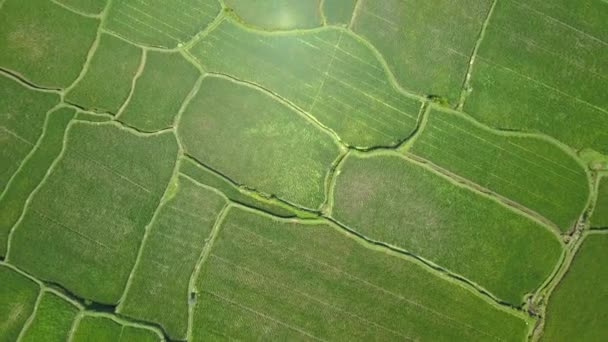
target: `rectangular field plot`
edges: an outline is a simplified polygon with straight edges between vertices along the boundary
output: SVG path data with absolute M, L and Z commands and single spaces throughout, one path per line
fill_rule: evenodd
M 276 30 L 299 29 L 318 27 L 322 25 L 322 20 L 319 9 L 319 0 L 264 0 L 260 1 L 240 0 L 224 0 L 225 5 L 233 11 L 239 19 L 243 20 L 248 24 L 264 30 Z
M 197 42 L 190 51 L 206 70 L 226 74 L 258 84 L 294 103 L 337 134 L 344 143 L 357 147 L 392 146 L 409 136 L 416 127 L 421 103 L 397 90 L 390 82 L 386 70 L 371 50 L 351 33 L 345 30 L 332 28 L 286 33 L 263 33 L 246 29 L 230 20 L 226 20 Z
M 334 209 L 332 216 L 340 222 L 371 239 L 404 249 L 466 278 L 482 287 L 499 298 L 514 305 L 522 304 L 524 295 L 537 289 L 550 274 L 559 261 L 562 250 L 559 240 L 549 228 L 519 214 L 496 201 L 455 183 L 416 163 L 394 153 L 384 152 L 369 156 L 355 154 L 347 156 L 338 172 L 334 193 Z
M 244 205 L 250 207 L 254 207 L 280 217 L 291 217 L 307 214 L 273 198 L 269 199 L 258 195 L 234 184 L 211 170 L 200 165 L 195 162 L 190 158 L 182 158 L 180 165 L 180 173 L 188 177 L 201 184 L 214 188 L 226 196 L 230 200 Z
M 177 156 L 177 142 L 171 133 L 143 136 L 134 134 L 113 124 L 78 122 L 70 125 L 62 155 L 29 203 L 24 215 L 14 229 L 8 260 L 39 278 L 60 284 L 81 297 L 107 304 L 115 304 L 122 294 L 141 242 L 145 226 L 150 220 L 172 174 Z
M 119 116 L 119 120 L 144 131 L 154 131 L 173 126 L 174 119 L 187 96 L 191 91 L 200 75 L 198 70 L 178 53 L 165 53 L 153 51 L 147 51 L 146 56 L 145 66 L 141 75 L 136 82 L 132 97 L 124 110 Z
M 4 264 L 0 264 L 0 282 L 1 286 L 0 295 L 0 341 L 16 341 L 20 333 L 28 318 L 35 309 L 35 305 L 40 289 L 38 284 Z
M 38 305 L 33 319 L 25 331 L 22 336 L 21 341 L 26 342 L 61 341 L 68 341 L 71 329 L 74 321 L 79 311 L 78 307 L 52 292 L 48 291 L 44 291 Z
M 574 259 L 567 273 L 550 296 L 547 308 L 545 328 L 541 341 L 603 341 L 608 335 L 608 326 L 605 321 L 608 316 L 608 272 L 605 262 L 608 258 L 608 236 L 606 232 L 587 234 Z
M 149 229 L 139 261 L 135 269 L 125 298 L 119 307 L 119 312 L 138 319 L 157 323 L 164 327 L 171 338 L 183 340 L 186 338 L 188 317 L 189 282 L 203 249 L 207 242 L 213 226 L 221 210 L 226 204 L 224 198 L 214 191 L 198 185 L 183 177 L 179 177 L 177 193 L 168 201 L 163 204 Z
M 60 108 L 49 113 L 45 129 L 38 146 L 21 165 L 19 169 L 13 176 L 10 183 L 0 197 L 0 255 L 5 255 L 7 246 L 8 236 L 11 229 L 17 222 L 23 211 L 27 198 L 35 188 L 43 179 L 53 162 L 59 155 L 63 147 L 64 136 L 69 122 L 74 117 L 75 113 L 74 109 L 64 108 Z
M 77 324 L 76 328 L 70 341 L 75 342 L 90 342 L 92 341 L 99 342 L 159 342 L 163 340 L 157 332 L 150 329 L 132 325 L 126 325 L 108 315 L 91 314 L 84 315 Z
M 173 48 L 192 39 L 197 33 L 203 30 L 217 16 L 221 9 L 220 1 L 214 0 L 199 0 L 177 1 L 155 0 L 121 0 L 112 2 L 104 27 L 136 43 L 152 46 L 168 48 Z
M 562 1 L 543 4 L 539 1 L 533 1 L 529 4 L 510 0 L 498 2 L 479 50 L 472 78 L 472 92 L 465 105 L 465 110 L 483 122 L 498 128 L 540 132 L 554 137 L 576 149 L 591 148 L 608 155 L 608 98 L 605 91 L 608 87 L 608 42 L 605 29 L 594 28 L 601 12 L 605 21 L 608 11 L 606 4 L 596 0 L 588 0 L 566 4 Z M 586 22 L 589 12 L 598 12 L 589 15 L 590 21 Z M 574 6 L 579 9 L 570 11 Z
M 116 114 L 120 107 L 126 100 L 131 90 L 132 82 L 140 65 L 143 51 L 139 48 L 111 35 L 103 34 L 84 75 L 66 95 L 65 100 L 89 110 Z
M 437 165 L 520 204 L 547 218 L 563 231 L 569 230 L 577 221 L 586 207 L 590 191 L 588 178 L 583 166 L 577 162 L 575 158 L 556 144 L 536 136 L 505 133 L 490 129 L 476 123 L 460 114 L 434 108 L 429 114 L 428 120 L 422 133 L 415 141 L 410 152 L 426 159 Z
M 375 249 L 347 235 L 323 221 L 303 221 L 278 219 L 241 208 L 231 208 L 222 223 L 219 234 L 201 271 L 197 284 L 197 293 L 191 341 L 205 341 L 217 339 L 272 340 L 342 340 L 346 341 L 363 340 L 465 340 L 470 341 L 505 340 L 522 341 L 529 328 L 526 321 L 485 300 L 480 296 L 430 271 L 416 262 Z
M 448 0 L 423 1 L 399 0 L 360 0 L 353 24 L 354 31 L 364 37 L 379 50 L 400 84 L 405 88 L 421 94 L 432 94 L 447 98 L 452 104 L 457 101 L 463 84 L 471 56 L 483 24 L 489 12 L 492 0 L 462 0 L 458 1 Z
M 333 162 L 340 153 L 339 145 L 333 138 L 295 111 L 270 95 L 252 87 L 220 77 L 209 76 L 204 79 L 198 92 L 185 110 L 178 125 L 178 134 L 186 152 L 201 162 L 241 184 L 307 208 L 314 209 L 319 208 L 325 199 L 324 188 L 325 180 Z

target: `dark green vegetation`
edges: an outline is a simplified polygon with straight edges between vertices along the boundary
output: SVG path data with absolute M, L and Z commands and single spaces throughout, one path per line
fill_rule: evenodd
M 0 282 L 1 286 L 0 297 L 0 341 L 16 341 L 27 319 L 33 312 L 39 291 L 39 287 L 36 283 L 5 265 L 0 265 Z
M 598 228 L 608 228 L 608 176 L 604 176 L 600 178 L 597 193 L 597 199 L 595 205 L 595 209 L 591 219 L 591 226 Z
M 510 303 L 520 304 L 525 294 L 536 289 L 550 273 L 559 260 L 561 252 L 559 241 L 547 228 L 536 222 L 516 213 L 493 200 L 474 192 L 430 171 L 421 165 L 396 154 L 382 154 L 375 156 L 348 156 L 339 171 L 334 191 L 334 207 L 332 217 L 373 240 L 385 242 L 411 252 L 468 278 Z
M 42 292 L 40 300 L 32 320 L 22 336 L 21 341 L 32 342 L 55 341 L 67 341 L 74 321 L 79 311 L 78 307 L 54 293 L 49 291 Z
M 340 152 L 338 144 L 326 133 L 288 106 L 275 100 L 272 96 L 250 86 L 221 77 L 206 77 L 202 82 L 198 91 L 183 113 L 178 128 L 178 133 L 186 151 L 199 161 L 225 175 L 239 184 L 245 184 L 257 190 L 270 194 L 275 194 L 284 199 L 308 208 L 319 208 L 325 199 L 324 189 L 329 168 Z M 230 140 L 231 144 L 225 144 L 226 140 Z
M 472 78 L 472 92 L 464 109 L 481 121 L 498 128 L 540 132 L 550 135 L 577 149 L 589 147 L 608 155 L 608 98 L 605 91 L 608 87 L 608 39 L 606 20 L 608 16 L 608 7 L 603 0 L 585 0 L 574 2 L 563 0 L 553 0 L 549 2 L 535 0 L 530 2 L 498 1 L 478 54 Z
M 12 70 L 38 85 L 48 87 L 68 87 L 78 76 L 96 35 L 96 30 L 99 24 L 98 20 L 80 16 L 63 8 L 49 0 L 5 0 L 0 15 L 0 67 Z
M 195 44 L 191 51 L 206 70 L 230 75 L 259 85 L 295 104 L 328 129 L 334 132 L 347 144 L 360 147 L 369 147 L 377 145 L 393 145 L 408 137 L 415 128 L 421 103 L 397 90 L 387 77 L 385 69 L 370 48 L 351 33 L 340 29 L 331 28 L 285 34 L 266 34 L 246 29 L 228 19 Z
M 535 136 L 505 133 L 490 130 L 474 122 L 461 114 L 442 110 L 433 109 L 429 114 L 423 132 L 415 141 L 409 152 L 427 159 L 435 164 L 518 203 L 548 218 L 563 231 L 569 230 L 579 218 L 587 204 L 590 190 L 587 175 L 582 165 L 570 154 L 554 143 Z
M 547 309 L 547 319 L 542 341 L 602 341 L 608 334 L 608 325 L 605 324 L 608 319 L 608 272 L 604 262 L 608 257 L 608 233 L 588 233 L 577 252 L 567 274 L 554 291 L 550 299 Z
M 431 341 L 539 341 L 601 341 L 605 339 L 608 306 L 602 260 L 605 256 L 608 200 L 608 83 L 608 5 L 602 0 L 429 0 L 0 0 L 0 341 L 220 341 L 224 340 Z
M 189 285 L 190 279 L 218 215 L 226 203 L 223 197 L 214 191 L 199 185 L 184 177 L 179 177 L 177 191 L 171 198 L 164 201 L 150 225 L 137 266 L 134 269 L 130 285 L 118 311 L 132 317 L 161 324 L 172 338 L 185 339 L 187 334 Z
M 62 154 L 40 187 L 34 193 L 24 215 L 13 229 L 14 234 L 7 259 L 12 263 L 46 280 L 59 283 L 80 296 L 104 303 L 112 304 L 118 302 L 134 263 L 146 224 L 150 221 L 173 171 L 177 153 L 177 146 L 174 136 L 170 133 L 145 136 L 139 136 L 114 124 L 93 124 L 77 122 L 70 125 Z M 59 194 L 61 201 L 55 200 Z
M 193 341 L 205 341 L 217 339 L 276 340 L 463 340 L 469 341 L 495 339 L 519 341 L 525 337 L 529 328 L 525 320 L 483 300 L 477 295 L 448 280 L 431 273 L 417 262 L 373 249 L 340 232 L 339 228 L 322 221 L 281 220 L 240 208 L 231 208 L 221 224 L 219 233 L 196 282 L 197 302 L 194 311 Z

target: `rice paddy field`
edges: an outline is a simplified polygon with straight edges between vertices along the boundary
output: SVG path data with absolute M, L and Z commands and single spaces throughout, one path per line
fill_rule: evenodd
M 255 0 L 0 0 L 0 342 L 287 341 L 608 341 L 608 81 L 608 3 L 604 0 Z

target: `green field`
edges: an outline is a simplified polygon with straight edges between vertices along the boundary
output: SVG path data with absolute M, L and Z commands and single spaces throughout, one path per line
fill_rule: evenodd
M 472 92 L 465 106 L 465 110 L 481 121 L 498 128 L 538 132 L 550 135 L 577 149 L 591 148 L 608 155 L 608 99 L 605 95 L 605 90 L 608 86 L 608 59 L 599 56 L 608 56 L 606 24 L 594 21 L 608 16 L 608 7 L 605 2 L 598 0 L 579 0 L 576 7 L 563 0 L 553 0 L 551 6 L 537 0 L 528 4 L 511 1 L 498 1 L 478 54 L 479 63 L 475 66 L 472 79 Z M 598 18 L 588 22 L 587 17 Z
M 241 26 L 231 20 L 224 20 L 218 27 L 195 43 L 190 51 L 205 70 L 228 75 L 263 87 L 297 106 L 349 145 L 360 147 L 369 147 L 377 145 L 394 145 L 409 136 L 416 126 L 420 105 L 420 101 L 397 90 L 389 80 L 385 69 L 370 48 L 351 33 L 338 28 L 327 28 L 289 33 L 261 33 Z
M 44 291 L 41 295 L 36 311 L 28 327 L 24 331 L 21 340 L 34 342 L 43 341 L 65 341 L 69 338 L 74 320 L 78 314 L 79 308 L 55 293 L 48 291 Z
M 16 341 L 29 316 L 32 314 L 39 295 L 39 287 L 36 283 L 19 273 L 3 264 L 0 264 L 0 282 L 2 286 L 0 293 L 0 341 Z
M 608 334 L 608 327 L 605 323 L 608 316 L 608 273 L 603 262 L 608 256 L 608 233 L 588 233 L 576 254 L 568 272 L 559 284 L 550 298 L 547 310 L 547 318 L 544 333 L 542 337 L 542 341 L 602 341 Z
M 515 305 L 522 303 L 524 295 L 535 290 L 557 265 L 561 252 L 561 246 L 556 238 L 548 228 L 503 206 L 496 201 L 457 184 L 417 163 L 396 154 L 385 153 L 371 156 L 348 156 L 339 170 L 334 191 L 334 205 L 332 217 L 372 240 L 386 243 L 403 249 L 464 276 L 504 300 Z
M 134 269 L 131 281 L 124 298 L 120 303 L 119 312 L 135 318 L 160 324 L 166 329 L 170 337 L 177 339 L 185 339 L 187 332 L 189 285 L 191 276 L 195 268 L 202 250 L 209 239 L 210 232 L 221 210 L 226 204 L 225 199 L 214 191 L 199 185 L 184 177 L 179 177 L 178 189 L 175 195 L 163 203 L 149 228 L 138 263 Z
M 290 341 L 606 341 L 608 295 L 603 264 L 608 244 L 608 0 L 602 0 L 84 0 L 0 0 L 0 342 L 39 341 L 95 342 Z
M 12 70 L 40 86 L 59 88 L 67 87 L 78 77 L 85 62 L 90 48 L 94 41 L 99 24 L 99 20 L 83 17 L 67 10 L 49 0 L 5 0 L 0 11 L 0 22 L 4 23 L 0 27 L 0 67 Z
M 224 3 L 240 20 L 248 25 L 267 30 L 282 30 L 308 28 L 314 28 L 322 25 L 322 19 L 318 0 L 263 0 L 259 1 L 241 0 L 225 0 Z
M 103 28 L 133 42 L 154 47 L 173 48 L 190 40 L 201 30 L 211 23 L 221 9 L 220 4 L 215 0 L 191 0 L 170 2 L 163 0 L 123 0 L 114 2 L 107 10 L 105 23 Z
M 0 148 L 0 155 L 3 161 L 0 167 L 0 186 L 2 190 L 6 189 L 7 184 L 26 157 L 34 147 L 43 131 L 47 112 L 59 103 L 59 96 L 51 92 L 37 92 L 21 84 L 14 79 L 0 74 L 0 137 L 2 144 Z
M 116 114 L 130 93 L 132 85 L 132 80 L 141 64 L 143 52 L 138 48 L 108 34 L 100 36 L 98 45 L 88 63 L 83 77 L 76 82 L 66 95 L 66 101 L 91 110 Z
M 145 226 L 151 219 L 173 171 L 177 150 L 175 139 L 171 133 L 148 136 L 138 136 L 113 124 L 95 124 L 76 122 L 69 127 L 62 154 L 30 199 L 23 215 L 14 228 L 7 260 L 47 281 L 58 282 L 78 295 L 111 305 L 119 300 L 136 257 Z M 55 199 L 61 193 L 61 202 Z
M 65 132 L 70 121 L 74 118 L 75 113 L 74 109 L 60 108 L 47 113 L 48 117 L 44 131 L 39 143 L 22 163 L 20 167 L 13 175 L 5 190 L 0 197 L 0 255 L 5 256 L 9 233 L 11 229 L 17 222 L 23 211 L 25 203 L 28 197 L 42 180 L 55 159 L 59 156 L 63 146 Z
M 70 340 L 76 342 L 88 342 L 92 341 L 101 342 L 120 342 L 124 341 L 135 342 L 147 342 L 162 341 L 161 337 L 156 331 L 132 325 L 125 325 L 109 316 L 94 314 L 84 314 L 77 322 Z
M 278 219 L 243 208 L 230 208 L 220 227 L 220 231 L 207 257 L 196 284 L 198 300 L 194 312 L 193 342 L 218 339 L 277 340 L 471 340 L 522 340 L 529 327 L 521 315 L 515 315 L 488 302 L 477 295 L 426 269 L 417 262 L 379 251 L 344 234 L 336 227 L 323 221 L 303 221 Z
M 433 109 L 429 114 L 423 131 L 414 142 L 410 152 L 471 181 L 480 186 L 495 192 L 547 218 L 563 231 L 569 230 L 577 221 L 587 205 L 590 189 L 587 175 L 581 163 L 572 155 L 553 142 L 536 136 L 505 133 L 491 130 L 474 122 L 459 113 Z
M 418 93 L 442 96 L 451 103 L 456 103 L 459 99 L 462 85 L 466 75 L 470 57 L 483 24 L 492 2 L 485 0 L 466 0 L 462 1 L 440 0 L 421 2 L 397 0 L 360 0 L 351 24 L 354 31 L 369 41 L 382 55 L 399 83 L 407 89 Z
M 143 131 L 155 131 L 173 126 L 176 117 L 181 108 L 182 104 L 194 87 L 199 75 L 196 68 L 186 60 L 179 53 L 166 53 L 151 51 L 146 53 L 144 69 L 136 81 L 132 95 L 127 105 L 118 116 L 120 120 Z
M 325 180 L 332 162 L 339 156 L 340 149 L 337 143 L 326 133 L 288 106 L 275 100 L 272 96 L 253 87 L 222 77 L 206 77 L 202 82 L 198 91 L 181 116 L 177 132 L 184 146 L 185 151 L 197 160 L 240 184 L 245 184 L 254 189 L 269 194 L 273 194 L 283 199 L 307 208 L 319 208 L 324 201 Z M 275 147 L 282 146 L 281 150 Z

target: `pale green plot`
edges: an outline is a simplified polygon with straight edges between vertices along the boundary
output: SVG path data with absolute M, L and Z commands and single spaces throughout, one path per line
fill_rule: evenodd
M 523 341 L 529 328 L 522 316 L 512 315 L 473 292 L 429 270 L 413 259 L 384 252 L 343 233 L 336 227 L 320 220 L 307 222 L 288 219 L 278 219 L 240 208 L 231 208 L 223 221 L 218 235 L 202 269 L 197 284 L 196 304 L 194 312 L 192 341 L 205 341 L 217 339 L 268 340 L 382 341 L 413 340 L 479 341 L 496 340 Z
M 563 231 L 567 231 L 575 225 L 587 205 L 590 190 L 588 178 L 584 168 L 573 156 L 554 143 L 535 136 L 505 133 L 491 130 L 474 122 L 461 114 L 433 108 L 424 129 L 413 145 L 409 152 L 422 157 L 443 168 L 495 192 L 526 207 L 547 218 Z
M 328 25 L 341 25 L 345 26 L 349 25 L 352 19 L 354 9 L 356 4 L 359 0 L 324 0 L 322 9 Z
M 162 341 L 161 337 L 155 331 L 145 328 L 122 324 L 108 316 L 90 314 L 92 315 L 86 315 L 79 321 L 71 341 L 76 342 L 145 342 Z
M 186 97 L 191 91 L 200 73 L 195 67 L 178 53 L 165 53 L 153 51 L 147 52 L 145 67 L 141 76 L 137 79 L 133 95 L 126 107 L 119 117 L 121 121 L 145 131 L 155 131 L 172 126 L 174 119 Z
M 78 76 L 85 63 L 88 52 L 95 38 L 99 21 L 95 19 L 87 18 L 74 13 L 48 0 L 6 0 L 2 6 L 0 13 L 0 67 L 12 70 L 39 86 L 62 88 L 69 86 Z
M 598 228 L 604 228 L 608 227 L 608 176 L 604 176 L 600 178 L 599 183 L 597 190 L 597 199 L 595 205 L 594 211 L 591 218 L 591 226 Z
M 558 239 L 548 228 L 482 195 L 455 183 L 400 155 L 385 153 L 371 156 L 349 155 L 343 163 L 338 175 L 334 191 L 334 208 L 332 216 L 340 222 L 371 239 L 404 249 L 464 277 L 484 288 L 502 300 L 517 306 L 523 303 L 524 295 L 537 289 L 550 274 L 559 261 L 562 249 Z
M 361 35 L 379 50 L 398 81 L 404 88 L 422 94 L 429 94 L 443 97 L 453 104 L 458 100 L 472 54 L 484 21 L 488 14 L 492 0 L 463 0 L 459 1 L 447 0 L 419 1 L 387 0 L 360 0 L 353 24 L 354 31 Z
M 41 299 L 33 319 L 22 336 L 21 341 L 28 342 L 54 342 L 67 341 L 74 321 L 79 311 L 76 306 L 59 296 L 49 291 L 44 291 Z
M 277 216 L 284 217 L 309 216 L 310 214 L 296 209 L 281 202 L 276 199 L 263 197 L 236 185 L 214 172 L 198 164 L 188 157 L 181 160 L 180 169 L 180 173 L 189 177 L 199 183 L 213 188 L 219 191 L 232 201 L 251 207 L 257 208 Z
M 16 341 L 21 331 L 27 320 L 34 310 L 39 290 L 39 286 L 33 281 L 3 264 L 0 264 L 0 282 L 1 286 L 0 295 L 0 341 Z
M 0 189 L 4 190 L 9 180 L 19 167 L 27 155 L 34 147 L 42 132 L 47 112 L 60 101 L 60 96 L 54 93 L 36 91 L 26 87 L 11 78 L 0 75 L 0 155 L 2 162 L 0 166 Z
M 567 12 L 569 19 L 552 17 L 554 11 L 564 14 L 559 5 L 552 6 L 555 10 L 549 9 L 535 0 L 531 5 L 514 1 L 498 1 L 478 54 L 472 80 L 472 92 L 465 105 L 465 110 L 481 121 L 496 128 L 544 133 L 560 140 L 576 149 L 591 148 L 608 155 L 608 98 L 605 91 L 608 87 L 608 48 L 605 29 L 593 29 L 600 15 L 605 19 L 608 14 L 608 6 L 600 0 L 586 0 L 575 3 L 579 10 Z M 586 23 L 588 12 L 598 12 L 590 16 L 591 21 Z M 567 8 L 575 7 L 572 2 Z
M 227 19 L 192 47 L 191 52 L 207 71 L 229 74 L 237 78 L 256 83 L 292 102 L 311 115 L 323 125 L 334 131 L 347 144 L 359 147 L 384 146 L 395 145 L 411 135 L 416 126 L 421 102 L 403 94 L 393 87 L 384 68 L 369 47 L 345 30 L 333 28 L 287 34 L 283 33 L 263 34 L 248 30 Z
M 64 5 L 72 9 L 85 13 L 94 15 L 99 14 L 103 11 L 106 5 L 107 0 L 53 0 Z
M 177 192 L 171 199 L 162 205 L 148 233 L 139 262 L 134 271 L 132 280 L 126 296 L 119 308 L 120 313 L 137 319 L 156 323 L 161 325 L 172 339 L 186 340 L 188 317 L 189 282 L 203 249 L 207 243 L 211 231 L 220 211 L 227 204 L 223 197 L 214 191 L 198 185 L 184 177 L 179 177 Z
M 195 159 L 225 175 L 237 183 L 280 198 L 310 209 L 317 209 L 325 199 L 324 188 L 325 180 L 333 161 L 340 154 L 340 148 L 331 136 L 321 130 L 308 120 L 272 96 L 252 87 L 219 77 L 205 77 L 199 90 L 184 112 L 179 123 L 178 132 L 186 153 L 192 155 Z
M 111 35 L 102 34 L 99 44 L 90 62 L 84 76 L 66 95 L 66 101 L 90 110 L 115 114 L 127 98 L 131 90 L 132 82 L 141 63 L 142 50 L 139 48 Z
M 545 328 L 541 340 L 546 341 L 603 341 L 608 334 L 608 326 L 606 322 L 608 318 L 608 271 L 604 262 L 608 257 L 608 234 L 604 233 L 593 233 L 586 236 L 566 274 L 549 298 L 547 308 Z
M 144 232 L 144 228 L 150 220 L 171 177 L 177 157 L 177 142 L 172 132 L 147 136 L 137 135 L 112 123 L 96 123 L 77 122 L 70 125 L 62 155 L 40 187 L 34 194 L 21 221 L 15 227 L 8 257 L 9 261 L 41 279 L 58 283 L 81 297 L 106 304 L 115 304 L 121 296 L 134 263 Z
M 221 11 L 220 1 L 216 0 L 189 0 L 185 1 L 147 0 L 121 0 L 112 2 L 104 27 L 133 42 L 150 46 L 166 48 L 174 48 L 189 41 L 198 33 L 207 27 Z
M 75 114 L 74 109 L 64 108 L 60 108 L 49 113 L 44 133 L 41 138 L 40 144 L 26 160 L 24 160 L 20 168 L 14 175 L 10 183 L 0 197 L 0 255 L 4 256 L 6 252 L 8 237 L 10 230 L 17 222 L 23 211 L 25 203 L 28 197 L 39 183 L 41 182 L 52 163 L 58 156 L 63 147 L 63 140 L 68 124 Z
M 281 30 L 311 28 L 317 27 L 322 25 L 322 20 L 319 5 L 319 0 L 259 0 L 255 1 L 245 0 L 225 0 L 224 3 L 239 19 L 247 25 L 266 30 Z

